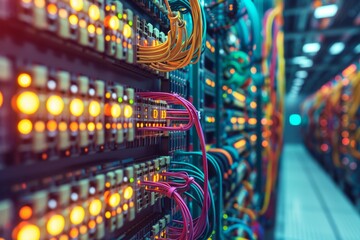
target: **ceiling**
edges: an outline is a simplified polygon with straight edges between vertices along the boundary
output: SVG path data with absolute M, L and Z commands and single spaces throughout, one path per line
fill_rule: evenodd
M 307 72 L 307 77 L 301 77 L 305 80 L 303 86 L 299 88 L 298 94 L 308 95 L 314 92 L 318 89 L 325 83 L 329 81 L 353 62 L 359 59 L 359 53 L 356 53 L 355 49 L 360 42 L 360 0 L 344 0 L 340 1 L 333 0 L 284 0 L 285 5 L 284 10 L 285 51 L 286 65 L 287 93 L 291 90 L 298 71 L 303 70 Z M 339 9 L 334 17 L 319 20 L 314 17 L 314 1 L 319 3 L 323 2 L 323 6 L 333 2 L 338 3 Z M 315 54 L 311 55 L 303 52 L 303 47 L 305 43 L 319 42 L 321 46 L 320 50 Z M 313 66 L 304 68 L 294 63 L 294 57 L 305 56 L 314 61 Z M 334 42 L 345 42 L 345 48 L 340 54 L 336 55 L 330 54 L 329 50 Z

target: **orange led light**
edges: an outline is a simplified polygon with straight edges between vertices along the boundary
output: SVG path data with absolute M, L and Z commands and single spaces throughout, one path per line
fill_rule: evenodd
M 76 228 L 72 228 L 69 233 L 70 237 L 73 238 L 77 238 L 79 234 L 78 229 Z
M 124 204 L 123 206 L 123 210 L 126 211 L 127 211 L 129 206 L 127 205 L 129 204 Z
M 53 15 L 57 14 L 57 6 L 54 4 L 50 4 L 47 6 L 47 10 L 49 14 Z
M 251 142 L 252 140 L 253 142 L 257 140 L 257 136 L 256 135 L 252 135 L 250 138 Z
M 100 19 L 100 10 L 98 6 L 94 4 L 93 4 L 91 5 L 90 6 L 88 12 L 90 18 L 95 21 Z
M 51 216 L 46 225 L 47 232 L 52 235 L 55 236 L 59 234 L 64 230 L 65 224 L 65 220 L 63 216 L 58 214 Z
M 108 203 L 111 207 L 115 207 L 119 205 L 120 201 L 120 194 L 118 193 L 115 193 L 111 194 L 108 200 Z
M 49 97 L 46 103 L 46 107 L 49 113 L 55 116 L 60 115 L 62 112 L 64 108 L 64 104 L 63 100 L 60 96 L 54 95 L 53 95 Z
M 238 118 L 237 120 L 238 124 L 244 124 L 246 122 L 245 119 L 246 118 Z
M 95 26 L 91 24 L 90 25 L 89 24 L 87 29 L 90 34 L 94 34 L 96 30 Z
M 80 232 L 81 234 L 85 234 L 87 231 L 87 227 L 84 225 L 83 224 L 80 228 Z
M 36 132 L 44 132 L 45 130 L 45 123 L 42 121 L 38 121 L 34 124 L 34 128 Z
M 233 96 L 238 100 L 242 102 L 246 100 L 246 97 L 244 95 L 237 92 L 233 92 Z
M 84 104 L 82 100 L 78 98 L 76 98 L 72 100 L 70 104 L 70 110 L 71 114 L 72 114 L 77 117 L 81 116 L 83 114 L 84 110 Z
M 78 17 L 75 15 L 70 15 L 69 18 L 69 23 L 72 25 L 77 25 L 78 23 Z
M 67 130 L 67 123 L 65 122 L 60 122 L 58 126 L 60 131 L 62 131 L 62 132 Z
M 87 127 L 87 125 L 86 124 L 82 122 L 82 123 L 79 124 L 79 130 L 81 131 L 85 131 Z
M 251 90 L 254 94 L 257 90 L 257 87 L 255 86 L 251 86 Z
M 38 8 L 44 8 L 45 6 L 45 0 L 34 0 L 34 5 Z
M 26 119 L 22 119 L 18 124 L 18 131 L 22 134 L 26 135 L 30 133 L 31 133 L 33 126 L 32 122 L 30 120 Z
M 70 221 L 74 224 L 76 225 L 82 223 L 83 219 L 84 221 L 85 216 L 85 212 L 83 207 L 79 206 L 76 206 L 71 210 L 70 215 Z
M 0 92 L 0 108 L 3 104 L 3 95 L 1 91 Z
M 68 17 L 68 11 L 67 13 L 66 9 L 59 9 L 59 14 L 60 18 L 63 18 L 64 19 Z
M 31 217 L 33 212 L 32 213 L 32 208 L 28 206 L 23 206 L 19 211 L 19 217 L 23 220 L 27 220 Z
M 17 234 L 16 237 L 17 240 L 39 240 L 41 236 L 40 230 L 38 226 L 31 224 L 24 224 L 20 229 Z
M 96 223 L 98 224 L 102 223 L 103 219 L 102 216 L 97 216 L 96 219 Z
M 79 26 L 82 28 L 86 28 L 87 23 L 86 22 L 84 19 L 81 19 L 79 22 Z
M 248 121 L 249 124 L 254 125 L 257 123 L 257 119 L 255 118 L 250 118 Z
M 120 105 L 116 104 L 115 104 L 111 106 L 111 115 L 113 118 L 117 118 L 120 117 L 121 113 L 121 110 Z
M 246 140 L 242 139 L 243 140 L 240 140 L 234 144 L 234 147 L 237 148 L 241 148 L 245 146 L 246 144 Z
M 130 38 L 132 35 L 132 31 L 131 27 L 127 24 L 124 24 L 123 33 L 123 34 L 126 38 Z
M 76 11 L 81 11 L 83 8 L 84 4 L 83 0 L 70 0 L 70 6 Z
M 93 132 L 95 129 L 95 124 L 92 122 L 88 123 L 88 126 L 87 127 L 90 132 Z
M 89 205 L 89 212 L 92 216 L 96 216 L 99 215 L 102 209 L 102 202 L 98 199 L 94 199 L 94 201 L 93 199 Z
M 132 116 L 133 112 L 133 108 L 129 105 L 125 105 L 124 110 L 124 114 L 125 118 L 130 118 Z
M 105 218 L 107 218 L 107 219 L 111 218 L 111 212 L 107 211 L 105 214 Z
M 69 128 L 70 126 L 70 130 L 73 132 L 74 132 L 78 131 L 79 127 L 77 122 L 71 122 Z
M 29 87 L 31 85 L 32 81 L 32 79 L 30 75 L 26 73 L 23 73 L 18 76 L 17 81 L 20 87 Z
M 118 30 L 120 25 L 118 18 L 116 16 L 112 16 L 107 19 L 109 28 L 111 28 L 113 30 Z
M 251 69 L 251 73 L 254 74 L 258 71 L 257 70 L 256 67 L 252 67 Z
M 89 113 L 92 117 L 96 117 L 100 115 L 101 109 L 100 103 L 96 101 L 91 101 L 89 105 Z
M 57 122 L 54 120 L 49 120 L 47 124 L 47 127 L 48 131 L 52 132 L 57 130 Z
M 67 240 L 70 238 L 68 236 L 63 234 L 63 236 L 62 234 L 59 238 L 59 240 Z
M 103 128 L 103 124 L 99 122 L 99 123 L 96 124 L 96 129 L 98 130 L 102 130 Z
M 96 222 L 94 220 L 90 220 L 92 221 L 89 221 L 88 226 L 91 230 L 92 229 L 96 227 Z
M 103 29 L 100 27 L 99 26 L 96 30 L 96 34 L 99 35 L 103 34 Z
M 251 108 L 256 108 L 257 106 L 256 102 L 251 102 L 250 105 Z
M 16 100 L 16 105 L 19 111 L 25 114 L 33 114 L 39 109 L 40 103 L 39 97 L 35 93 L 30 91 L 27 91 L 20 94 L 19 94 Z
M 133 188 L 130 186 L 129 186 L 125 188 L 124 193 L 124 197 L 127 201 L 128 200 L 133 196 Z

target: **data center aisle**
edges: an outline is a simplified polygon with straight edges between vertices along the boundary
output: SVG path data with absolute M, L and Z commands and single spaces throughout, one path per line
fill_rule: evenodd
M 356 240 L 360 239 L 360 216 L 351 203 L 327 174 L 315 161 L 312 156 L 308 153 L 303 145 L 285 145 L 280 173 L 279 192 L 275 238 L 277 240 Z

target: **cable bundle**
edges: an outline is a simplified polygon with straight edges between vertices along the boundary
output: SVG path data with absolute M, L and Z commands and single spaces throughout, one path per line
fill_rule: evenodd
M 164 0 L 168 10 L 168 17 L 170 21 L 170 30 L 168 33 L 166 41 L 156 46 L 139 46 L 137 51 L 138 63 L 148 64 L 152 68 L 159 71 L 167 72 L 179 69 L 191 64 L 197 63 L 200 58 L 203 41 L 203 21 L 202 17 L 203 15 L 198 0 L 189 0 L 192 19 L 192 31 L 189 37 L 189 35 L 186 26 L 186 22 L 181 17 L 179 12 L 176 13 L 171 10 L 168 0 Z
M 200 142 L 202 156 L 203 170 L 203 189 L 200 191 L 203 196 L 202 207 L 201 213 L 199 217 L 193 220 L 185 203 L 181 198 L 181 194 L 188 190 L 191 184 L 195 185 L 198 189 L 200 186 L 189 177 L 186 172 L 169 172 L 164 174 L 169 177 L 167 182 L 153 182 L 145 181 L 140 183 L 140 185 L 146 186 L 147 190 L 160 192 L 170 198 L 174 198 L 181 211 L 183 219 L 182 222 L 175 221 L 181 224 L 183 228 L 173 227 L 169 228 L 169 233 L 170 239 L 199 239 L 205 231 L 209 222 L 208 217 L 208 212 L 211 205 L 209 190 L 208 171 L 208 164 L 206 154 L 206 148 L 204 136 L 200 123 L 198 113 L 194 106 L 187 100 L 176 94 L 165 93 L 161 92 L 144 92 L 138 94 L 140 97 L 166 101 L 170 105 L 182 105 L 186 110 L 172 110 L 168 113 L 185 114 L 188 116 L 189 122 L 183 126 L 174 127 L 170 126 L 160 127 L 150 127 L 142 128 L 142 130 L 173 131 L 184 131 L 188 130 L 193 126 L 195 126 Z M 176 179 L 181 181 L 180 184 Z
M 264 18 L 264 24 L 266 27 L 264 44 L 263 49 L 263 57 L 262 68 L 265 78 L 265 86 L 270 98 L 270 102 L 267 104 L 265 117 L 268 124 L 264 125 L 264 132 L 266 137 L 267 145 L 265 148 L 268 163 L 266 176 L 267 178 L 265 190 L 265 199 L 260 214 L 264 214 L 266 213 L 270 203 L 271 195 L 273 193 L 276 183 L 278 167 L 278 162 L 282 150 L 283 140 L 283 127 L 284 123 L 283 118 L 285 83 L 285 65 L 283 45 L 284 35 L 280 29 L 282 21 L 282 5 L 279 5 L 273 9 L 270 9 L 266 14 Z

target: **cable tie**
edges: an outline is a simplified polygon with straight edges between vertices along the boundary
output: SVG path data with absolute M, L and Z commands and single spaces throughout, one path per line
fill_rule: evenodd
M 186 181 L 186 185 L 188 186 L 194 182 L 194 178 L 193 177 L 189 177 Z
M 176 187 L 170 187 L 166 193 L 165 194 L 168 198 L 172 198 L 174 191 L 176 191 Z

